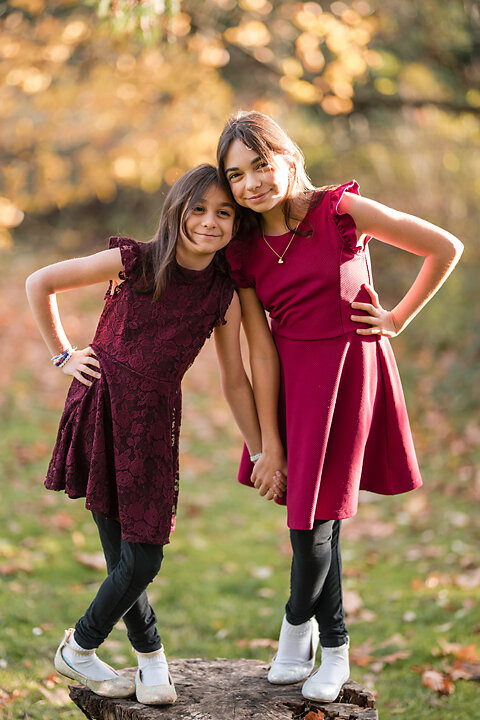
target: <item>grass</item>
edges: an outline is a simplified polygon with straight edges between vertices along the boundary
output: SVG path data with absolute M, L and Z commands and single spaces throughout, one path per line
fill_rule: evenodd
M 479 499 L 469 472 L 468 458 L 473 464 L 473 450 L 452 457 L 451 443 L 432 448 L 420 414 L 416 419 L 425 487 L 414 493 L 393 498 L 364 495 L 358 516 L 343 523 L 344 589 L 352 647 L 352 678 L 377 691 L 380 718 L 403 717 L 418 720 L 470 720 L 478 697 L 478 684 L 471 680 L 456 680 L 454 693 L 445 697 L 422 684 L 421 671 L 427 667 L 442 671 L 456 660 L 445 654 L 445 643 L 478 647 L 480 582 L 475 582 L 476 556 L 480 532 L 473 503 Z M 79 720 L 85 716 L 68 700 L 67 682 L 56 676 L 51 659 L 64 629 L 74 623 L 88 605 L 104 574 L 84 562 L 96 561 L 99 545 L 94 524 L 81 503 L 42 488 L 67 383 L 48 363 L 48 356 L 37 338 L 23 298 L 21 277 L 29 260 L 14 255 L 8 259 L 10 273 L 19 280 L 2 298 L 6 347 L 16 349 L 15 357 L 8 352 L 0 370 L 1 469 L 3 481 L 0 521 L 0 717 L 9 720 Z M 211 342 L 185 379 L 180 506 L 177 528 L 166 551 L 164 565 L 150 592 L 169 657 L 253 657 L 267 660 L 273 655 L 287 594 L 290 557 L 284 510 L 259 498 L 256 493 L 235 483 L 236 462 L 242 445 L 219 392 Z M 88 341 L 102 294 L 97 288 L 62 302 L 65 319 L 77 329 L 76 344 Z M 101 650 L 101 657 L 119 667 L 135 664 L 123 627 L 119 624 Z M 77 308 L 88 315 L 86 324 L 78 323 Z

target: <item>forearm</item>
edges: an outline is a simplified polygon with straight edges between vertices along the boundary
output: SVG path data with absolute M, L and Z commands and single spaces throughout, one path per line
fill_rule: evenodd
M 234 385 L 223 381 L 222 386 L 224 395 L 231 409 L 233 415 L 248 448 L 250 455 L 255 455 L 261 452 L 262 444 L 261 433 L 257 415 L 253 393 L 250 383 L 246 374 L 242 380 Z
M 420 271 L 411 287 L 403 298 L 391 311 L 396 330 L 399 332 L 405 328 L 440 288 L 452 271 L 460 258 L 463 247 L 459 241 L 452 243 L 451 251 L 438 256 L 433 254 L 426 257 Z
M 56 355 L 71 345 L 63 327 L 60 319 L 56 297 L 55 293 L 49 293 L 43 283 L 36 277 L 35 273 L 27 279 L 26 286 L 27 297 L 35 320 L 42 336 L 51 354 Z
M 282 447 L 278 427 L 278 413 L 279 379 L 280 371 L 278 357 L 273 355 L 263 357 L 251 356 L 251 363 L 253 390 L 262 437 L 262 452 L 276 452 Z

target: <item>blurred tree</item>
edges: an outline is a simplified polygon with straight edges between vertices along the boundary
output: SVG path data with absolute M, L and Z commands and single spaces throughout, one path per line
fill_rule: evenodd
M 217 135 L 233 106 L 254 107 L 286 123 L 304 147 L 314 178 L 334 167 L 335 158 L 358 145 L 356 158 L 380 180 L 409 179 L 412 170 L 420 183 L 433 172 L 438 161 L 443 171 L 461 177 L 464 161 L 474 166 L 470 148 L 479 146 L 480 82 L 478 4 L 472 0 L 410 0 L 400 5 L 392 0 L 354 0 L 350 2 L 300 2 L 272 0 L 162 0 L 92 0 L 87 4 L 74 0 L 9 0 L 1 6 L 0 53 L 0 121 L 3 162 L 0 195 L 0 243 L 10 242 L 10 229 L 21 223 L 25 213 L 43 213 L 72 204 L 112 201 L 121 187 L 153 192 L 193 164 L 212 159 Z M 437 150 L 423 167 L 423 136 L 437 139 Z M 468 179 L 480 193 L 480 171 L 473 166 Z M 410 129 L 420 129 L 413 140 Z M 401 146 L 401 155 L 390 150 Z

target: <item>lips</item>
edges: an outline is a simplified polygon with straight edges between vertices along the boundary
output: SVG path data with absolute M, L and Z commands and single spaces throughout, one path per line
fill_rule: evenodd
M 259 202 L 261 201 L 269 194 L 270 190 L 268 190 L 263 193 L 259 195 L 246 198 L 247 203 L 248 202 Z

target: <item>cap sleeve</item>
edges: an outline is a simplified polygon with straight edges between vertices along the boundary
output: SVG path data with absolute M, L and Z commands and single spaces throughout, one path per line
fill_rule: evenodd
M 230 276 L 237 286 L 241 288 L 254 287 L 255 284 L 252 278 L 251 280 L 245 271 L 243 259 L 243 253 L 242 242 L 239 240 L 234 240 L 226 247 L 226 256 L 230 266 Z
M 235 290 L 234 285 L 231 279 L 226 276 L 223 285 L 220 296 L 219 313 L 217 321 L 215 327 L 226 324 L 225 316 L 228 309 L 231 303 Z
M 354 180 L 339 186 L 330 193 L 330 210 L 331 214 L 345 245 L 355 254 L 363 252 L 372 236 L 364 234 L 359 238 L 357 238 L 357 231 L 354 219 L 350 214 L 338 210 L 339 203 L 345 192 L 349 192 L 360 196 L 358 181 Z
M 120 249 L 122 263 L 124 268 L 123 272 L 119 273 L 120 279 L 127 279 L 132 277 L 138 268 L 138 262 L 140 258 L 141 252 L 140 244 L 131 238 L 121 237 L 110 237 L 109 242 L 109 249 L 118 248 Z

